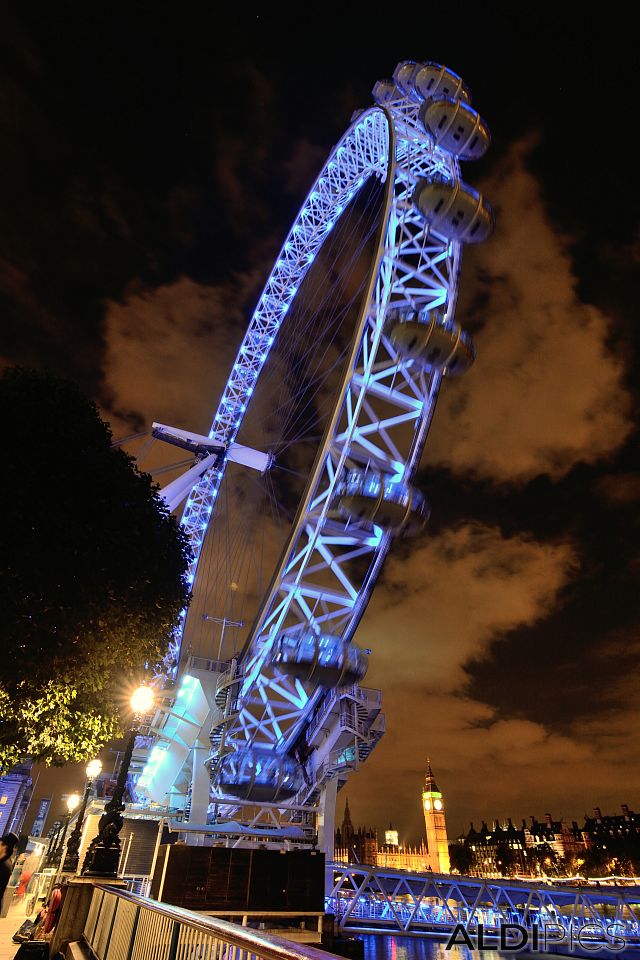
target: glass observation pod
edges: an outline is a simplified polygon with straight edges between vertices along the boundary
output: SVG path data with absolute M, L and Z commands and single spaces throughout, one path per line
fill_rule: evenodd
M 394 534 L 402 532 L 415 533 L 422 529 L 428 519 L 430 512 L 427 502 L 420 491 L 404 481 L 391 478 L 365 468 L 348 471 L 342 481 L 336 486 L 336 500 L 339 514 L 350 521 L 377 525 Z
M 279 634 L 275 641 L 273 663 L 285 674 L 296 677 L 304 681 L 312 681 L 323 687 L 331 688 L 357 684 L 365 675 L 368 667 L 367 656 L 359 647 L 337 636 L 322 634 L 317 636 L 311 629 L 300 632 Z
M 303 785 L 303 774 L 299 764 L 286 754 L 277 754 L 261 748 L 249 747 L 226 755 L 219 763 L 215 779 L 215 786 L 226 795 L 253 802 L 275 802 L 292 798 Z
M 428 100 L 445 97 L 463 100 L 467 102 L 471 101 L 471 95 L 469 90 L 458 75 L 443 65 L 430 61 L 420 65 L 413 79 L 413 86 L 419 99 Z
M 372 90 L 372 95 L 374 99 L 378 104 L 382 104 L 402 98 L 402 94 L 398 89 L 392 79 L 383 79 L 376 82 Z
M 416 76 L 423 64 L 415 61 L 405 60 L 398 63 L 393 74 L 393 80 L 400 91 L 406 96 L 408 96 L 415 100 L 421 99 L 416 93 L 414 84 Z
M 423 318 L 412 312 L 395 312 L 390 315 L 387 322 L 387 335 L 394 348 L 402 358 L 411 359 L 419 363 L 427 369 L 442 370 L 445 375 L 456 376 L 466 372 L 475 360 L 476 352 L 472 340 L 455 321 L 444 321 L 439 311 L 433 311 Z
M 484 155 L 490 144 L 490 135 L 487 124 L 471 106 L 459 100 L 447 97 L 423 103 L 419 112 L 420 119 L 426 131 L 433 139 L 436 144 L 462 161 L 477 160 Z
M 435 178 L 422 179 L 417 182 L 413 195 L 414 205 L 433 229 L 448 239 L 469 243 L 477 243 L 486 240 L 492 233 L 495 221 L 494 215 L 490 205 L 479 192 L 463 182 L 449 182 Z

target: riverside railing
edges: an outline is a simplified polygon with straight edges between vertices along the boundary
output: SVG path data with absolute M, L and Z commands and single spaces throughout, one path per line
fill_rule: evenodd
M 84 930 L 84 938 L 96 960 L 255 960 L 331 960 L 335 955 L 309 945 L 292 942 L 277 936 L 158 902 L 107 886 L 95 886 Z

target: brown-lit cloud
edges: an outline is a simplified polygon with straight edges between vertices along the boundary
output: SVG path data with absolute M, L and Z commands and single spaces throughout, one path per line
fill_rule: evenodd
M 497 528 L 476 524 L 470 524 L 424 541 L 405 558 L 391 555 L 360 630 L 360 639 L 375 650 L 369 682 L 418 682 L 429 691 L 449 691 L 459 688 L 464 680 L 463 667 L 472 659 L 481 658 L 493 641 L 510 629 L 539 620 L 554 606 L 559 589 L 567 580 L 575 563 L 574 550 L 567 544 L 541 544 L 523 537 L 503 538 Z
M 145 429 L 154 420 L 201 432 L 207 432 L 234 357 L 244 334 L 242 305 L 253 280 L 242 276 L 226 286 L 204 286 L 184 277 L 169 285 L 133 291 L 122 303 L 110 302 L 107 306 L 104 331 L 106 346 L 104 369 L 105 383 L 112 411 L 111 419 L 115 433 L 128 433 L 132 428 Z
M 629 397 L 622 384 L 623 364 L 610 350 L 610 323 L 601 311 L 579 299 L 568 239 L 562 237 L 547 215 L 539 182 L 526 166 L 534 141 L 530 138 L 516 143 L 481 188 L 497 209 L 497 227 L 490 242 L 465 253 L 462 280 L 462 299 L 457 315 L 462 324 L 484 323 L 476 338 L 478 356 L 475 366 L 464 379 L 446 385 L 427 450 L 428 461 L 500 482 L 523 481 L 544 472 L 558 479 L 578 461 L 594 462 L 615 452 L 631 431 Z
M 599 490 L 610 505 L 619 506 L 625 506 L 631 504 L 640 500 L 640 475 L 633 473 L 624 473 L 620 474 L 603 476 L 599 482 L 598 486 Z

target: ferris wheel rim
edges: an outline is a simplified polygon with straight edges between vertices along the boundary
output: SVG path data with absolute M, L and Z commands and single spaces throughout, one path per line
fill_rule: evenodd
M 276 278 L 284 255 L 304 220 L 321 181 L 329 175 L 337 157 L 357 131 L 372 118 L 384 119 L 387 147 L 383 155 L 385 186 L 384 208 L 381 212 L 375 258 L 368 271 L 367 295 L 363 296 L 357 322 L 358 328 L 369 304 L 371 288 L 379 271 L 385 235 L 393 199 L 393 170 L 395 166 L 395 138 L 393 121 L 388 109 L 375 104 L 355 118 L 337 142 L 317 175 L 290 228 L 271 269 L 231 370 L 237 370 L 242 362 L 243 351 L 268 290 Z M 269 342 L 262 356 L 260 369 L 251 384 L 250 393 L 240 405 L 242 409 L 233 422 L 233 429 L 221 430 L 219 424 L 229 421 L 226 395 L 229 385 L 228 380 L 208 435 L 213 439 L 225 443 L 231 443 L 239 432 L 254 389 L 258 382 L 263 366 L 275 344 L 275 336 L 268 338 Z M 343 191 L 347 196 L 336 194 L 318 225 L 319 230 L 328 223 L 335 223 L 346 205 L 379 170 L 380 161 L 370 164 L 366 175 L 352 192 Z M 305 488 L 282 554 L 294 540 L 300 526 L 299 514 L 302 502 L 321 466 L 322 454 L 331 443 L 331 430 L 328 424 L 318 448 L 311 477 Z M 216 493 L 226 474 L 227 461 L 225 457 L 215 470 L 208 471 L 194 489 L 211 483 L 211 475 L 216 478 Z M 345 363 L 339 389 L 340 400 L 336 399 L 332 406 L 331 420 L 333 425 L 338 414 L 345 388 L 349 384 L 351 373 L 349 365 Z M 206 528 L 197 542 L 197 554 L 189 569 L 189 580 L 193 584 L 197 575 L 202 544 L 206 535 Z M 322 236 L 313 253 L 314 258 L 330 235 L 330 228 Z M 180 522 L 184 526 L 194 494 L 192 490 Z M 297 286 L 306 274 L 313 258 L 304 265 L 297 278 Z M 351 354 L 356 355 L 359 339 L 354 331 Z M 180 645 L 187 620 L 185 615 L 180 626 Z M 286 313 L 298 290 L 286 304 Z M 243 651 L 244 656 L 250 644 L 248 640 Z M 179 665 L 180 655 L 178 651 L 175 665 Z M 282 566 L 282 557 L 277 568 Z M 213 516 L 210 510 L 208 520 Z
M 362 297 L 352 338 L 349 359 L 344 363 L 340 385 L 336 390 L 330 418 L 316 452 L 312 469 L 300 499 L 294 520 L 276 568 L 256 616 L 255 621 L 239 655 L 240 661 L 248 653 L 259 631 L 258 624 L 263 611 L 267 611 L 279 578 L 303 521 L 305 506 L 309 504 L 323 468 L 323 464 L 334 437 L 346 390 L 352 378 L 353 368 L 362 338 L 365 319 L 370 306 L 372 288 L 377 278 L 384 249 L 387 227 L 393 200 L 393 170 L 395 165 L 394 148 L 395 139 L 392 120 L 387 111 L 382 108 L 381 113 L 386 117 L 389 142 L 385 182 L 384 206 L 379 215 L 378 233 L 375 252 L 368 270 L 366 290 Z M 336 150 L 355 126 L 355 122 L 347 129 Z M 332 152 L 317 180 L 331 162 Z

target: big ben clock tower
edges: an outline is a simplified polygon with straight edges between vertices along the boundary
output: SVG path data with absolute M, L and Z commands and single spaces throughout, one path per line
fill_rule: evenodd
M 428 759 L 424 788 L 422 795 L 423 808 L 425 819 L 429 867 L 435 872 L 442 873 L 450 873 L 450 866 L 444 804 L 443 797 L 435 781 L 429 760 Z

